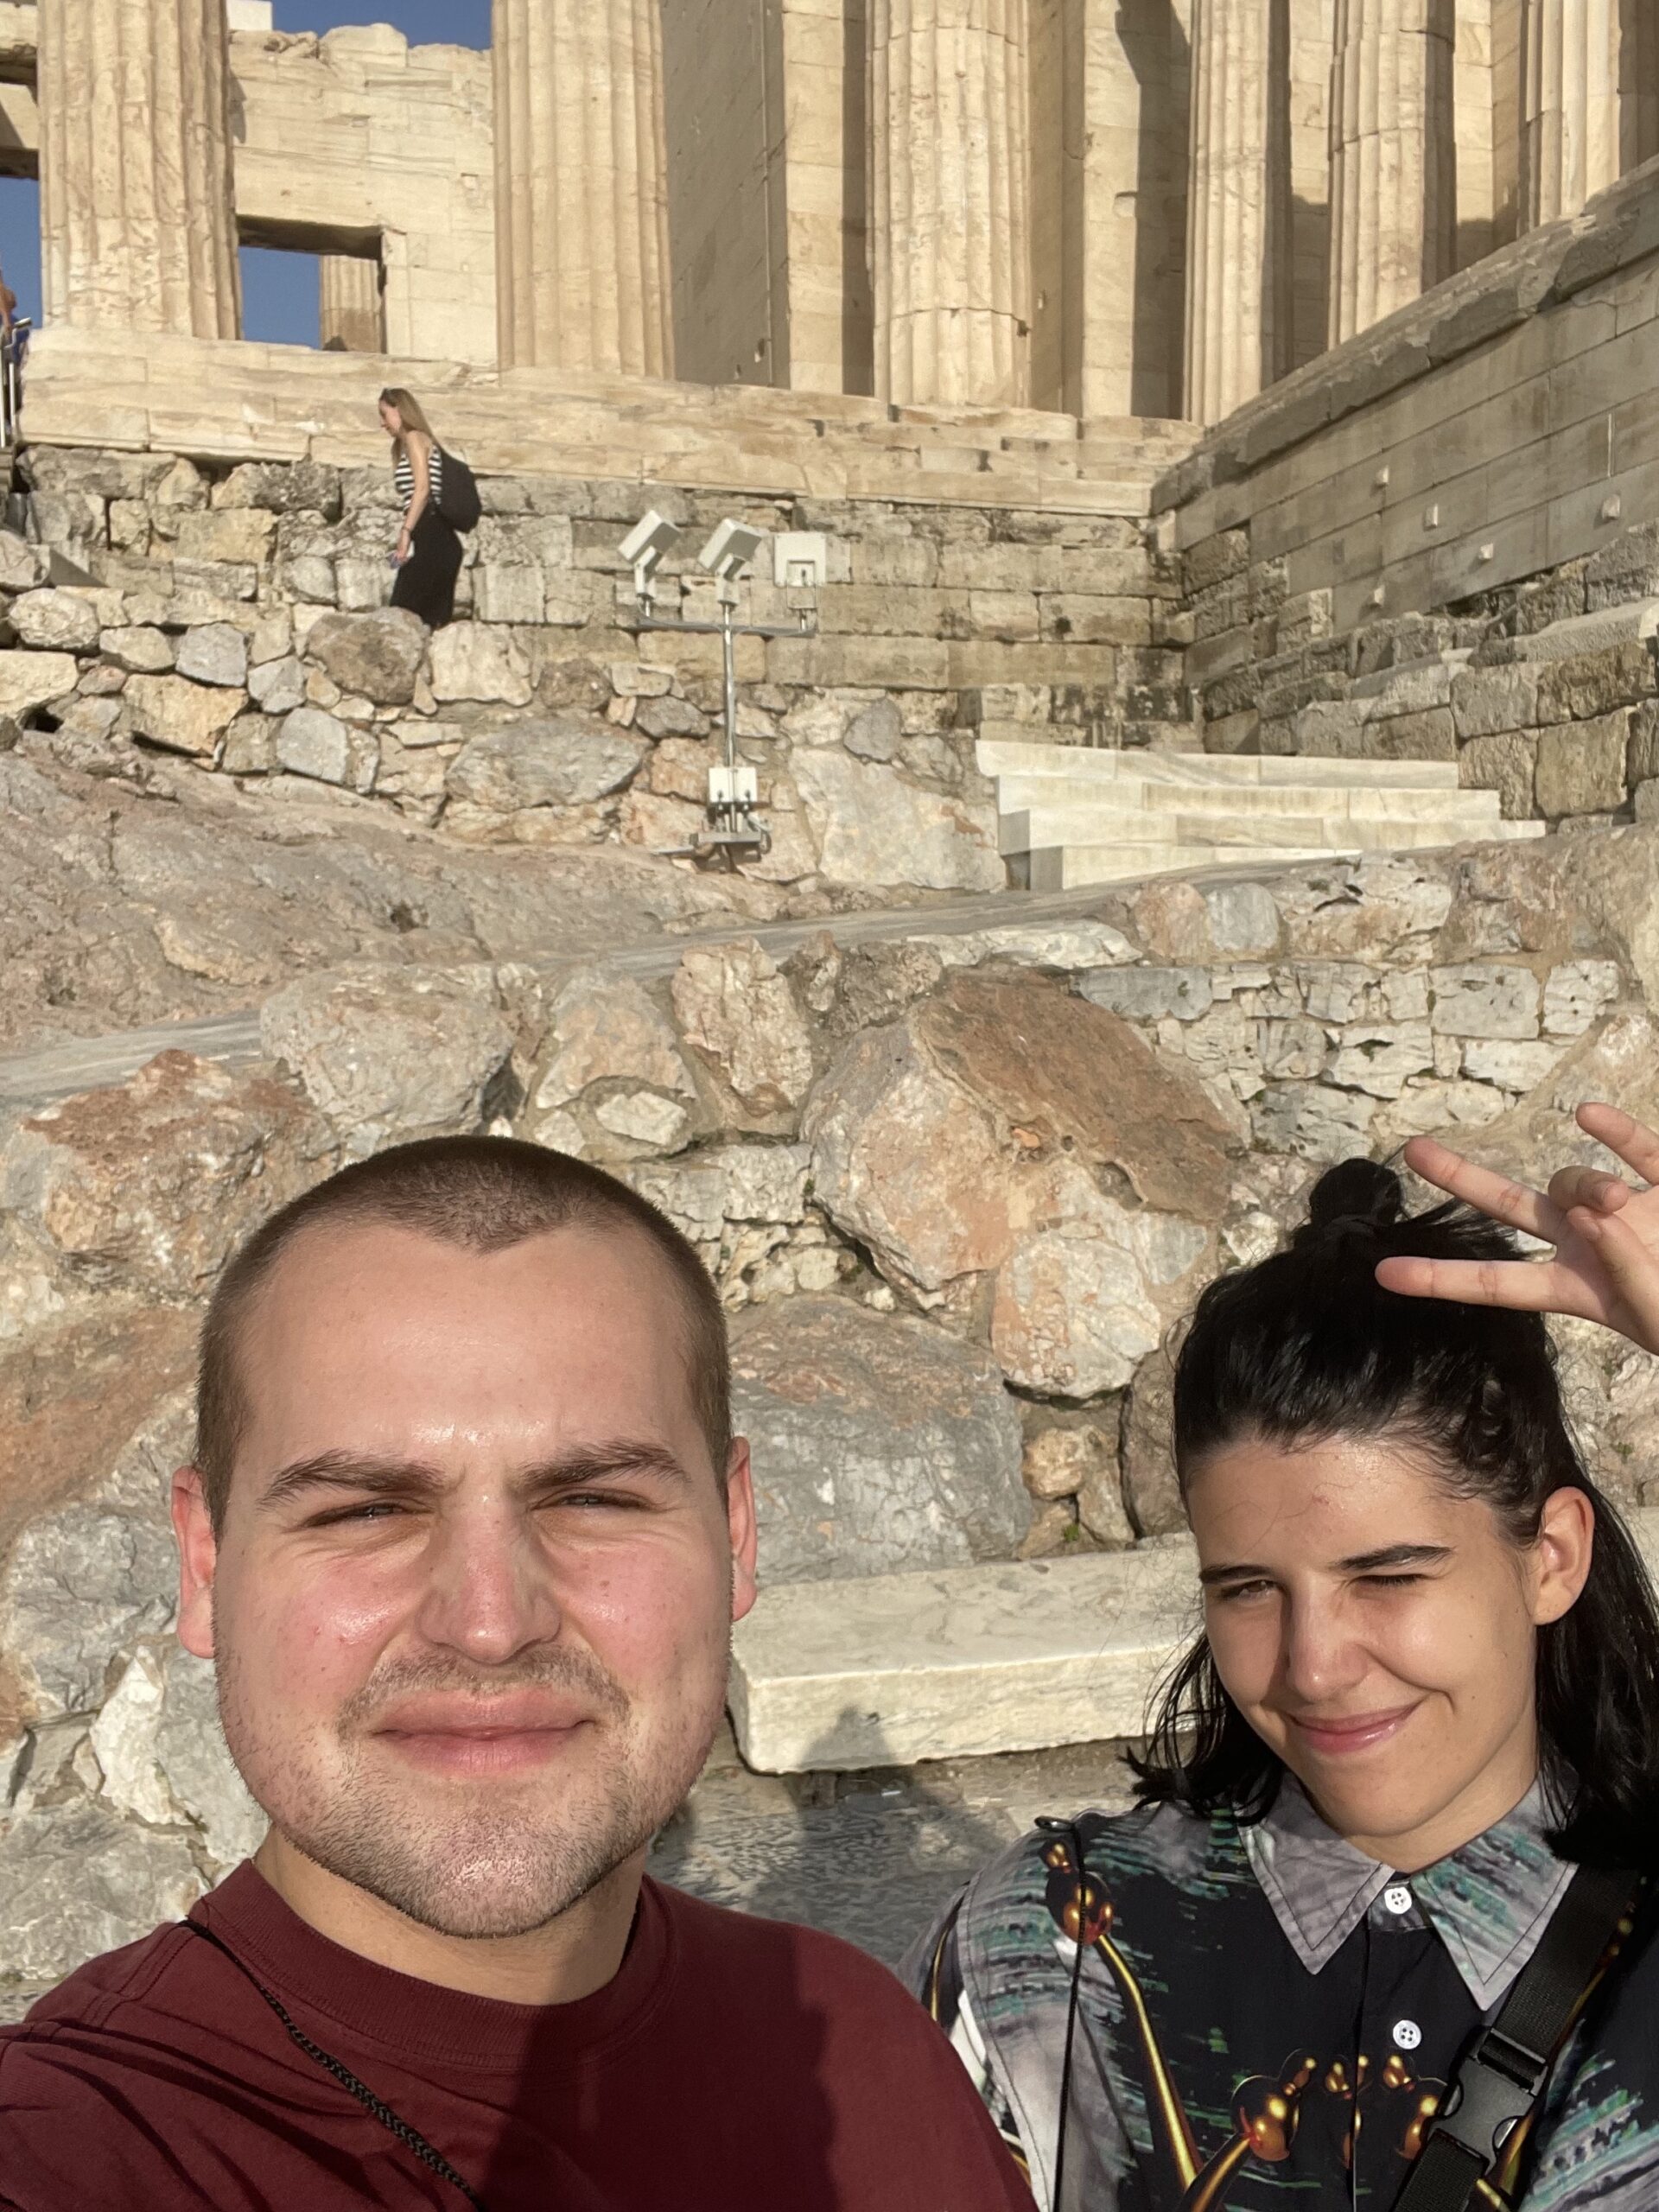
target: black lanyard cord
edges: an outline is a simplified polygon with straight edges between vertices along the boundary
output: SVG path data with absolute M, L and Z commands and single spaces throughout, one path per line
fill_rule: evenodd
M 231 1947 L 201 1923 L 188 1919 L 182 1925 L 222 1953 L 241 1973 L 278 2018 L 297 2048 L 326 2071 L 379 2123 L 479 2212 L 488 2212 L 485 2202 L 433 2145 L 346 2067 L 303 2033 L 275 1995 L 267 1989 Z
M 1063 2212 L 1062 2196 L 1072 2070 L 1088 1916 L 1088 1878 L 1084 1850 L 1077 1823 L 1052 1816 L 1040 1816 L 1034 1824 L 1044 1833 L 1064 1834 L 1069 1840 L 1077 1880 L 1077 1938 L 1071 1970 L 1060 2086 L 1060 2103 L 1056 2145 L 1052 2203 L 1053 2212 Z

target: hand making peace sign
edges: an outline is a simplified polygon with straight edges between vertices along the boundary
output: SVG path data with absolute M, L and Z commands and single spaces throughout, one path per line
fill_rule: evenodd
M 1577 1110 L 1578 1125 L 1616 1154 L 1650 1186 L 1638 1191 L 1613 1174 L 1586 1167 L 1567 1167 L 1552 1178 L 1547 1195 L 1479 1166 L 1432 1139 L 1416 1138 L 1405 1149 L 1407 1163 L 1424 1179 L 1503 1224 L 1554 1245 L 1554 1258 L 1510 1262 L 1391 1258 L 1379 1264 L 1376 1277 L 1383 1287 L 1402 1294 L 1577 1316 L 1602 1323 L 1659 1355 L 1659 1135 L 1617 1108 L 1588 1103 Z

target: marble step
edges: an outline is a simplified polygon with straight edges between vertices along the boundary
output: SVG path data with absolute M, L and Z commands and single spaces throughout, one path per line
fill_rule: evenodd
M 1515 835 L 1541 835 L 1544 824 L 1504 823 L 1497 811 L 1443 804 L 1404 817 L 1284 811 L 1224 813 L 1203 809 L 1153 810 L 1105 805 L 1018 810 L 1001 817 L 999 849 L 1006 855 L 1057 847 L 1112 844 L 1150 848 L 1207 845 L 1247 856 L 1259 849 L 1300 847 L 1333 853 L 1429 849 L 1471 842 L 1510 842 Z
M 1106 842 L 1048 846 L 1007 856 L 1015 888 L 1048 893 L 1143 880 L 1157 876 L 1244 869 L 1258 874 L 1265 868 L 1299 866 L 1357 855 L 1361 849 L 1352 845 L 1262 847 L 1206 843 L 1163 845 Z M 1506 838 L 1544 836 L 1544 823 L 1503 823 Z M 1380 849 L 1426 851 L 1466 841 L 1456 836 L 1436 844 L 1392 842 Z M 1484 833 L 1478 842 L 1497 842 Z
M 1122 780 L 1172 782 L 1222 788 L 1313 785 L 1332 787 L 1446 791 L 1459 789 L 1459 771 L 1455 761 L 1378 761 L 1090 747 L 1036 741 L 1033 736 L 1015 737 L 1003 733 L 1033 728 L 1032 725 L 995 723 L 982 725 L 975 758 L 984 775 L 1052 775 L 1109 783 Z
M 1491 791 L 1330 785 L 1319 780 L 1310 763 L 1308 780 L 1301 784 L 1210 785 L 1124 777 L 1114 779 L 1016 773 L 996 778 L 999 809 L 1005 817 L 1028 810 L 1122 815 L 1127 810 L 1154 813 L 1198 811 L 1224 821 L 1243 816 L 1280 815 L 1407 822 L 1452 813 L 1476 823 L 1502 819 L 1500 796 Z
M 1192 1548 L 1179 1540 L 1126 1553 L 831 1582 L 793 1584 L 766 1591 L 734 1634 L 730 1705 L 736 1738 L 746 1762 L 765 1772 L 835 1770 L 1096 1740 L 1136 1732 L 1152 1686 L 1197 1618 Z
M 1160 1678 L 1198 1624 L 1196 1555 L 1189 1541 L 1175 1537 L 1123 1553 L 764 1589 L 753 1612 L 735 1630 L 729 1704 L 743 1758 L 762 1772 L 837 1771 L 1043 1749 L 1140 1734 Z M 1659 1508 L 1628 1516 L 1650 1571 L 1659 1570 Z

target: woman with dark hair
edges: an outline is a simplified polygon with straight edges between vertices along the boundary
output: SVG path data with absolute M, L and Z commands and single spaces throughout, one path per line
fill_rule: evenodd
M 1205 1626 L 1167 1681 L 1128 1815 L 1049 1821 L 977 1878 L 911 1960 L 911 1980 L 957 2045 L 1048 2212 L 1461 2211 L 1465 2206 L 1636 2212 L 1659 2208 L 1659 1974 L 1645 1876 L 1659 1834 L 1659 1618 L 1639 1553 L 1573 1449 L 1535 1286 L 1510 1232 L 1454 1205 L 1407 1220 L 1398 1177 L 1357 1160 L 1325 1173 L 1287 1250 L 1207 1290 L 1179 1357 L 1174 1397 L 1175 1465 L 1198 1548 Z M 1511 1306 L 1420 1300 L 1502 1281 Z
M 395 485 L 405 511 L 391 561 L 397 573 L 391 604 L 415 613 L 431 630 L 444 626 L 454 620 L 455 588 L 464 557 L 461 538 L 442 513 L 444 456 L 423 409 L 410 391 L 390 387 L 382 392 L 378 404 L 382 425 L 391 439 Z

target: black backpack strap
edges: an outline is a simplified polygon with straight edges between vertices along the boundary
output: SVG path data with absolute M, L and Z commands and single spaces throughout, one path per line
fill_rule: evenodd
M 1637 1878 L 1632 1872 L 1579 1867 L 1530 1961 L 1522 1973 L 1494 2023 L 1480 2031 L 1460 2062 L 1442 2107 L 1395 2203 L 1395 2212 L 1466 2212 L 1480 2184 L 1497 2171 L 1514 2128 L 1534 2113 L 1542 2099 L 1554 2063 L 1594 1983 L 1637 1891 Z

